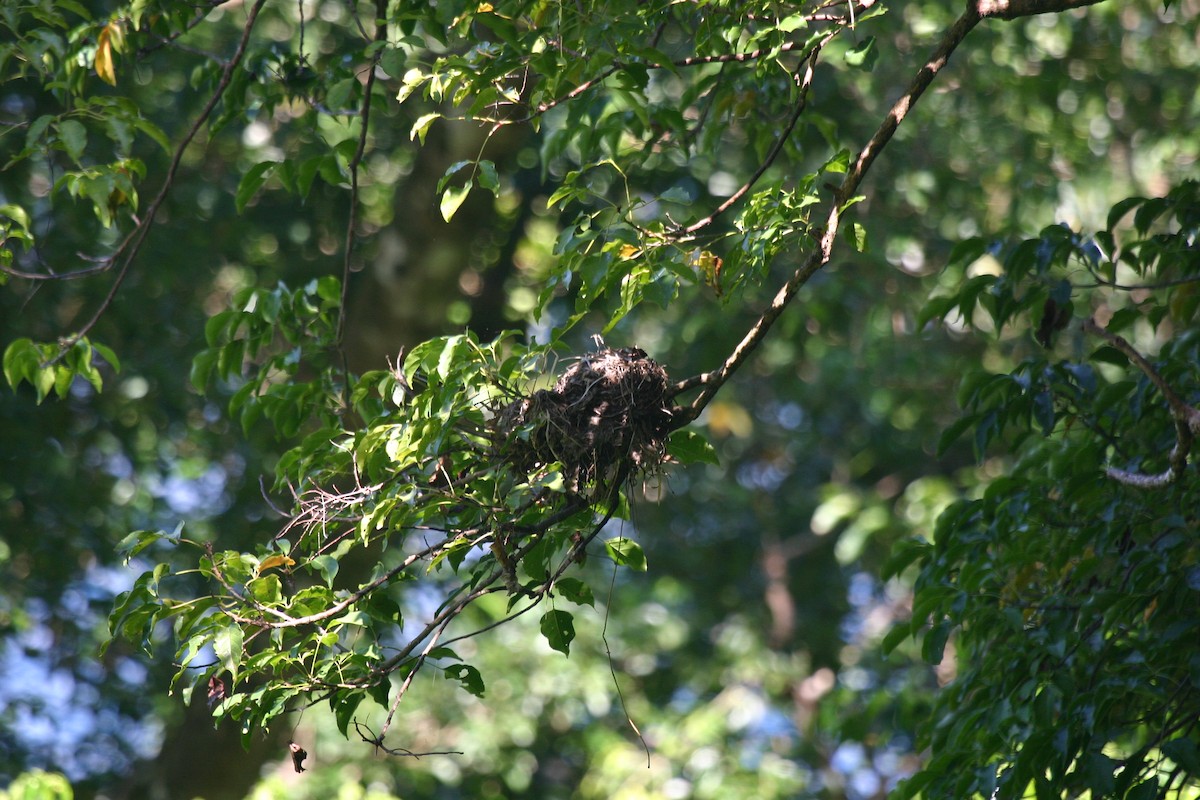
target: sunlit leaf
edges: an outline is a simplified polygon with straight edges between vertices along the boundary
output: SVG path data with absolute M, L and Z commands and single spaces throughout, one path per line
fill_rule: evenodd
M 439 205 L 440 213 L 446 222 L 451 221 L 469 194 L 473 184 L 469 182 L 461 186 L 448 187 L 444 191 Z
M 647 563 L 644 552 L 636 542 L 624 537 L 616 537 L 605 542 L 606 553 L 616 564 L 628 567 L 636 571 L 643 572 L 647 570 Z

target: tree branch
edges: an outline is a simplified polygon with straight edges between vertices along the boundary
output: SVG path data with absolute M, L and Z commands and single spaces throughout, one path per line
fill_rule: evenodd
M 680 230 L 668 234 L 682 239 L 690 236 L 710 225 L 722 214 L 742 199 L 766 172 L 778 157 L 806 107 L 815 67 L 821 50 L 832 38 L 832 34 L 815 45 L 807 57 L 807 64 L 803 76 L 798 79 L 799 96 L 791 115 L 767 156 L 746 182 L 706 217 Z
M 356 233 L 359 199 L 359 169 L 365 153 L 369 131 L 371 103 L 377 68 L 384 49 L 378 48 L 368 63 L 366 79 L 364 84 L 362 108 L 359 115 L 361 128 L 355 152 L 348 165 L 350 180 L 350 204 L 347 221 L 340 295 L 340 304 L 336 327 L 334 349 L 340 357 L 343 375 L 343 402 L 346 409 L 350 408 L 350 374 L 348 358 L 343 345 L 347 311 L 347 304 L 353 253 L 357 238 Z M 376 0 L 375 25 L 372 41 L 376 43 L 387 41 L 387 0 Z
M 674 394 L 698 386 L 703 387 L 696 399 L 675 416 L 679 427 L 695 419 L 728 379 L 760 344 L 774 323 L 802 286 L 830 260 L 837 231 L 843 214 L 871 164 L 891 139 L 899 125 L 945 65 L 952 53 L 982 18 L 970 7 L 947 32 L 932 56 L 917 74 L 909 88 L 894 105 L 875 134 L 860 153 L 832 198 L 826 224 L 817 246 L 776 294 L 771 303 L 722 364 L 714 370 L 684 381 L 674 386 Z
M 974 11 L 982 18 L 995 18 L 1009 20 L 1048 13 L 1059 13 L 1077 8 L 1093 5 L 1104 0 L 973 0 Z
M 61 346 L 59 358 L 63 357 L 75 343 L 86 337 L 112 303 L 154 222 L 157 213 L 170 191 L 180 164 L 186 150 L 210 116 L 223 96 L 232 79 L 234 72 L 245 56 L 251 34 L 261 10 L 267 0 L 256 0 L 248 14 L 242 36 L 234 53 L 226 63 L 215 91 L 177 147 L 160 190 L 151 203 L 141 221 L 121 243 L 111 257 L 109 263 L 114 265 L 120 259 L 122 264 L 107 294 L 90 319 Z
M 1083 321 L 1083 330 L 1103 339 L 1124 354 L 1143 373 L 1165 398 L 1171 411 L 1176 430 L 1176 441 L 1168 457 L 1169 469 L 1153 476 L 1109 467 L 1104 470 L 1110 478 L 1124 484 L 1140 488 L 1160 488 L 1180 479 L 1186 469 L 1191 448 L 1196 436 L 1200 434 L 1200 410 L 1188 404 L 1181 398 L 1147 359 L 1122 337 L 1098 325 L 1091 317 Z

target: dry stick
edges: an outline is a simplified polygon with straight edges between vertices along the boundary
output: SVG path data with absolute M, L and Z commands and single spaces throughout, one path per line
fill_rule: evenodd
M 1111 467 L 1104 469 L 1107 475 L 1118 482 L 1141 488 L 1158 488 L 1180 478 L 1187 466 L 1188 458 L 1195 436 L 1200 435 L 1200 410 L 1186 403 L 1173 389 L 1153 366 L 1124 338 L 1098 325 L 1091 317 L 1082 323 L 1083 331 L 1102 338 L 1126 356 L 1137 368 L 1141 370 L 1167 401 L 1176 427 L 1176 442 L 1169 455 L 1170 468 L 1157 476 L 1131 472 Z
M 875 134 L 863 149 L 834 194 L 826 224 L 817 247 L 779 290 L 770 305 L 721 365 L 716 369 L 681 382 L 674 387 L 675 394 L 697 386 L 703 387 L 696 399 L 676 415 L 676 425 L 681 426 L 695 419 L 733 373 L 739 368 L 762 341 L 770 328 L 803 285 L 830 260 L 837 231 L 843 212 L 874 160 L 891 139 L 899 125 L 945 65 L 951 54 L 982 18 L 972 6 L 954 24 L 944 37 L 932 56 L 917 74 L 911 86 L 897 101 Z
M 112 285 L 98 309 L 83 327 L 63 344 L 55 361 L 62 359 L 72 346 L 87 335 L 111 305 L 146 237 L 159 209 L 169 193 L 185 151 L 214 110 L 231 81 L 234 72 L 244 56 L 258 15 L 267 0 L 256 0 L 248 15 L 242 35 L 235 53 L 226 63 L 216 90 L 176 149 L 162 186 L 139 224 L 121 243 L 110 259 L 110 264 L 121 258 L 123 263 Z

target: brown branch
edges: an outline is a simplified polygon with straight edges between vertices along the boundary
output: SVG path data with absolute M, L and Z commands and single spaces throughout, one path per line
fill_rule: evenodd
M 392 756 L 409 757 L 418 759 L 425 756 L 438 755 L 463 755 L 463 751 L 438 751 L 416 752 L 403 748 L 394 748 L 383 745 L 383 734 L 376 734 L 366 725 L 354 720 L 356 730 L 363 742 L 373 745 L 378 750 Z
M 1058 13 L 1099 3 L 1103 0 L 974 0 L 974 9 L 980 18 L 995 18 L 1009 20 L 1048 13 Z
M 721 366 L 709 372 L 683 380 L 673 387 L 673 395 L 702 385 L 702 391 L 688 407 L 681 409 L 675 418 L 680 426 L 696 418 L 724 383 L 759 345 L 772 325 L 802 286 L 830 260 L 836 232 L 845 209 L 874 161 L 890 141 L 901 123 L 947 63 L 952 53 L 978 23 L 987 16 L 1008 19 L 1095 4 L 1098 0 L 975 0 L 947 32 L 932 56 L 916 75 L 910 87 L 896 102 L 875 134 L 863 149 L 834 194 L 826 225 L 817 247 L 779 290 L 770 305 Z
M 1098 325 L 1091 317 L 1082 322 L 1084 331 L 1102 338 L 1129 358 L 1146 376 L 1162 394 L 1170 407 L 1174 418 L 1185 425 L 1194 435 L 1200 435 L 1200 410 L 1189 405 L 1181 398 L 1154 367 L 1124 338 Z
M 728 379 L 760 344 L 774 323 L 802 286 L 830 260 L 841 217 L 874 160 L 891 139 L 900 124 L 948 61 L 951 54 L 982 18 L 970 7 L 947 32 L 931 57 L 916 75 L 910 87 L 897 101 L 875 134 L 859 154 L 832 198 L 826 224 L 817 246 L 776 294 L 771 303 L 722 364 L 714 370 L 681 382 L 674 387 L 674 394 L 698 386 L 704 387 L 693 402 L 676 415 L 676 423 L 680 426 L 696 418 Z
M 356 232 L 359 192 L 359 169 L 366 150 L 370 120 L 371 98 L 376 78 L 376 70 L 383 51 L 379 48 L 370 60 L 363 92 L 364 97 L 360 117 L 361 128 L 355 152 L 348 165 L 350 180 L 350 205 L 346 231 L 339 313 L 336 329 L 335 346 L 342 357 L 344 369 L 347 361 L 343 348 L 348 290 L 354 246 L 356 242 Z M 375 43 L 386 41 L 387 29 L 387 0 L 376 0 L 375 28 L 373 39 Z M 344 390 L 348 394 L 349 390 L 347 373 Z

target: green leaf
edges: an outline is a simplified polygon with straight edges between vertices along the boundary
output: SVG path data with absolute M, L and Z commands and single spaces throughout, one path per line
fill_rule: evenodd
M 11 342 L 5 351 L 3 361 L 3 369 L 6 379 L 11 387 L 15 389 L 22 380 L 32 383 L 41 367 L 41 355 L 36 345 L 29 338 L 21 338 Z
M 1195 741 L 1187 738 L 1180 737 L 1164 743 L 1161 747 L 1162 753 L 1193 776 L 1200 775 L 1200 749 Z
M 880 576 L 883 580 L 887 580 L 898 575 L 916 561 L 928 555 L 932 549 L 930 545 L 925 539 L 917 537 L 911 537 L 897 543 L 893 548 L 893 552 L 880 571 Z
M 251 167 L 241 179 L 235 194 L 235 206 L 238 213 L 242 213 L 246 206 L 280 164 L 271 160 L 258 163 Z
M 1131 197 L 1122 200 L 1113 205 L 1109 213 L 1107 220 L 1107 230 L 1112 231 L 1117 224 L 1129 213 L 1129 211 L 1145 202 L 1145 199 L 1140 197 Z
M 424 144 L 426 135 L 433 122 L 442 117 L 440 113 L 430 113 L 420 116 L 410 130 L 410 140 L 415 140 L 419 138 L 420 144 Z
M 937 665 L 943 660 L 944 652 L 952 627 L 950 621 L 943 619 L 932 626 L 925 636 L 922 642 L 922 657 L 927 663 Z
M 498 195 L 500 185 L 496 165 L 491 160 L 482 160 L 478 162 L 478 183 L 481 188 L 491 191 L 494 195 Z
M 248 592 L 257 602 L 268 605 L 277 604 L 282 600 L 282 584 L 278 575 L 272 574 L 271 575 L 261 576 L 250 581 L 246 586 Z
M 1091 789 L 1092 797 L 1111 797 L 1115 787 L 1114 773 L 1118 764 L 1111 758 L 1101 753 L 1091 753 L 1082 759 L 1078 769 L 1082 773 L 1087 786 Z
M 58 125 L 58 137 L 69 157 L 77 164 L 81 164 L 82 155 L 87 143 L 87 132 L 82 123 L 72 119 L 62 120 Z
M 165 538 L 161 531 L 154 530 L 141 530 L 130 533 L 123 538 L 116 548 L 116 552 L 122 559 L 122 563 L 127 566 L 132 558 L 148 547 Z
M 863 253 L 867 251 L 867 233 L 865 227 L 859 223 L 853 221 L 845 230 L 845 235 L 847 239 L 856 252 Z
M 91 346 L 101 357 L 105 362 L 109 364 L 113 371 L 119 373 L 121 369 L 121 364 L 115 352 L 109 346 L 94 342 L 90 342 Z
M 681 464 L 706 463 L 717 465 L 719 460 L 715 449 L 709 441 L 699 433 L 689 430 L 679 430 L 670 434 L 667 443 L 667 454 Z
M 880 646 L 883 654 L 888 655 L 905 640 L 911 638 L 912 634 L 909 624 L 899 624 L 892 628 L 885 636 Z
M 628 567 L 636 571 L 643 572 L 647 571 L 647 563 L 644 552 L 636 542 L 624 537 L 616 537 L 605 542 L 606 553 L 616 564 Z
M 555 589 L 559 595 L 570 601 L 579 605 L 585 605 L 594 607 L 595 602 L 593 593 L 590 587 L 579 579 L 571 577 L 558 578 L 555 584 Z
M 450 222 L 458 210 L 469 194 L 473 185 L 471 181 L 460 187 L 449 187 L 443 192 L 439 207 L 442 217 L 446 222 Z
M 542 634 L 547 640 L 551 648 L 569 656 L 569 646 L 575 635 L 572 615 L 568 612 L 560 610 L 551 610 L 542 616 L 540 622 L 540 629 Z
M 878 53 L 874 47 L 875 37 L 869 36 L 846 53 L 845 61 L 850 66 L 870 71 L 874 66 Z
M 361 86 L 356 78 L 347 78 L 333 84 L 328 90 L 326 96 L 326 106 L 335 113 L 346 113 L 354 92 Z
M 1125 800 L 1156 800 L 1159 796 L 1160 784 L 1156 778 L 1151 778 L 1135 786 L 1128 791 L 1125 796 Z
M 478 669 L 470 665 L 460 663 L 447 666 L 443 672 L 446 679 L 459 681 L 463 688 L 471 694 L 477 697 L 484 697 L 485 685 Z
M 332 587 L 335 578 L 339 569 L 339 562 L 334 556 L 327 554 L 323 554 L 312 559 L 310 563 L 311 567 L 316 569 L 322 576 L 327 586 Z
M 228 622 L 218 630 L 213 640 L 214 652 L 224 667 L 230 674 L 232 683 L 236 685 L 242 657 L 243 637 L 243 631 L 238 623 Z
M 362 693 L 355 691 L 346 691 L 338 694 L 335 700 L 331 700 L 338 730 L 345 736 L 354 713 L 365 697 Z

